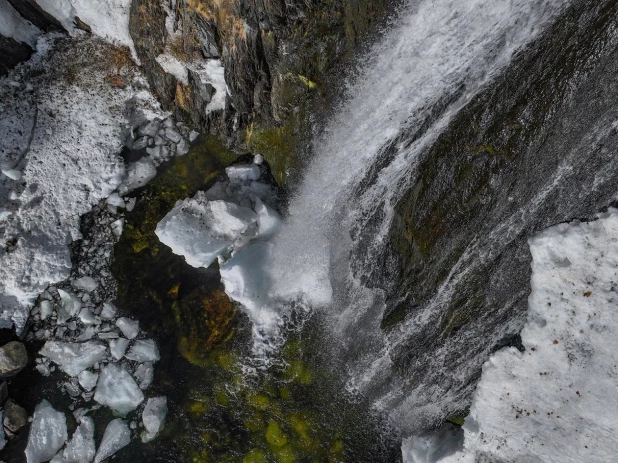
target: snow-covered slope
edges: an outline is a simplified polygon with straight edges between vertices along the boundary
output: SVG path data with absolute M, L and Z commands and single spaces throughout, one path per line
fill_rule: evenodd
M 131 0 L 35 0 L 41 7 L 61 22 L 64 28 L 72 34 L 76 32 L 75 17 L 77 17 L 91 28 L 93 33 L 114 44 L 129 46 L 135 58 L 134 44 L 129 32 L 129 21 Z
M 469 415 L 464 424 L 464 450 L 446 458 L 436 460 L 444 463 L 481 461 L 587 463 L 616 461 L 618 453 L 618 400 L 617 395 L 618 381 L 618 210 L 612 209 L 595 222 L 562 224 L 544 231 L 530 241 L 533 264 L 528 321 L 522 332 L 524 353 L 512 348 L 500 350 L 485 364 Z M 437 461 L 429 455 L 414 459 L 412 449 L 404 449 L 408 462 Z
M 112 87 L 107 81 L 106 45 L 94 39 L 69 44 L 52 51 L 54 39 L 47 36 L 39 40 L 38 51 L 31 61 L 13 71 L 6 79 L 0 80 L 0 162 L 4 174 L 0 179 L 0 224 L 4 246 L 0 253 L 0 323 L 14 323 L 19 330 L 24 326 L 29 305 L 48 284 L 67 278 L 71 267 L 68 243 L 80 236 L 79 217 L 99 201 L 110 195 L 122 181 L 125 170 L 123 161 L 119 154 L 122 147 L 121 133 L 125 100 L 130 96 L 132 90 Z M 72 50 L 71 46 L 80 46 L 83 53 L 78 56 Z

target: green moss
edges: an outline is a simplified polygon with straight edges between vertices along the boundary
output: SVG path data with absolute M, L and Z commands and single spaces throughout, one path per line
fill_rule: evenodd
M 247 454 L 246 454 L 242 461 L 242 463 L 267 463 L 268 461 L 266 458 L 265 453 L 258 449 L 253 449 Z
M 267 428 L 266 435 L 266 439 L 269 444 L 275 447 L 281 447 L 285 446 L 288 442 L 288 438 L 281 428 L 279 424 L 275 421 L 270 421 Z
M 302 360 L 298 359 L 294 359 L 289 361 L 289 365 L 286 370 L 285 377 L 291 380 L 299 383 L 305 385 L 310 385 L 313 381 L 313 374 L 311 370 L 306 365 Z
M 260 127 L 252 126 L 247 129 L 245 142 L 250 151 L 262 154 L 268 162 L 271 168 L 273 176 L 279 185 L 284 185 L 287 181 L 288 177 L 293 173 L 297 166 L 302 119 L 305 114 L 299 115 L 291 113 L 281 126 Z
M 457 412 L 447 417 L 445 421 L 449 422 L 456 425 L 461 426 L 464 424 L 465 419 L 468 415 L 470 411 L 469 409 L 465 409 Z
M 333 443 L 329 451 L 328 460 L 331 463 L 335 463 L 344 462 L 344 449 L 345 449 L 343 440 L 337 438 Z
M 271 401 L 269 397 L 265 395 L 261 394 L 257 394 L 255 395 L 251 395 L 247 396 L 247 402 L 250 406 L 259 410 L 263 411 L 267 410 L 270 405 Z
M 296 455 L 292 447 L 288 445 L 282 448 L 275 452 L 275 458 L 278 463 L 295 463 L 297 460 Z
M 281 387 L 283 388 L 279 388 L 279 394 L 282 399 L 287 401 L 291 399 L 292 397 L 290 389 L 286 387 Z

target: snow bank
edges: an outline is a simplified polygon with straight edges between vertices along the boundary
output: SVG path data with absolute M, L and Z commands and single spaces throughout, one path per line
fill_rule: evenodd
M 37 39 L 41 32 L 38 28 L 28 21 L 23 18 L 12 6 L 7 0 L 0 0 L 0 34 L 14 39 L 20 42 L 26 43 L 34 48 Z
M 465 438 L 463 451 L 439 461 L 446 463 L 485 459 L 492 461 L 587 463 L 615 461 L 618 450 L 618 400 L 616 396 L 618 375 L 618 210 L 611 210 L 595 222 L 563 224 L 550 228 L 530 240 L 530 248 L 533 258 L 528 320 L 522 332 L 525 353 L 511 347 L 499 351 L 485 364 L 469 415 L 464 424 Z
M 75 23 L 76 16 L 91 28 L 93 33 L 106 40 L 116 45 L 124 45 L 130 48 L 134 57 L 136 56 L 134 45 L 129 32 L 129 25 L 131 0 L 35 0 L 43 9 L 59 20 L 65 29 L 74 36 L 77 30 Z
M 225 109 L 225 100 L 228 92 L 227 85 L 225 81 L 224 68 L 220 60 L 215 59 L 207 61 L 203 69 L 197 71 L 198 74 L 202 83 L 210 83 L 216 91 L 212 99 L 206 108 L 206 112 L 221 110 Z
M 156 57 L 156 60 L 161 66 L 165 72 L 174 76 L 174 77 L 185 85 L 189 85 L 188 76 L 188 68 L 175 57 L 169 53 L 162 53 Z
M 51 50 L 59 36 L 44 36 L 39 40 L 37 52 L 31 60 L 13 71 L 7 79 L 0 80 L 0 112 L 3 116 L 0 126 L 0 168 L 21 171 L 21 178 L 17 181 L 4 176 L 0 177 L 0 201 L 2 205 L 2 241 L 14 244 L 0 251 L 0 324 L 6 327 L 13 323 L 19 331 L 25 324 L 28 307 L 48 284 L 66 279 L 71 268 L 70 253 L 67 244 L 80 237 L 79 217 L 90 210 L 92 206 L 110 195 L 121 183 L 125 170 L 120 154 L 124 103 L 130 97 L 130 89 L 113 88 L 105 82 L 106 70 L 94 59 L 105 46 L 94 40 L 86 40 L 72 45 L 82 47 L 84 53 L 76 54 L 65 46 L 55 52 Z M 72 81 L 67 81 L 66 74 L 72 65 L 80 69 Z

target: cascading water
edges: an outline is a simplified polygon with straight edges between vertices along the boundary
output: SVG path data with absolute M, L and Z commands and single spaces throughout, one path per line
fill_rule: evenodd
M 406 2 L 389 33 L 373 48 L 364 62 L 362 72 L 349 84 L 344 102 L 314 144 L 315 157 L 305 173 L 304 178 L 293 199 L 284 226 L 272 242 L 272 258 L 265 267 L 270 294 L 261 310 L 283 316 L 293 300 L 309 306 L 324 309 L 339 340 L 349 366 L 350 386 L 374 397 L 377 404 L 389 408 L 393 398 L 406 393 L 394 378 L 387 388 L 373 380 L 391 370 L 390 350 L 397 341 L 398 332 L 386 336 L 379 328 L 384 308 L 382 291 L 369 289 L 365 283 L 385 250 L 396 204 L 411 183 L 419 153 L 436 139 L 455 114 L 508 65 L 515 54 L 536 37 L 569 3 L 562 0 L 474 0 L 463 2 L 448 0 Z M 441 410 L 429 400 L 424 413 L 431 418 L 437 418 Z M 404 412 L 392 410 L 402 425 L 408 418 Z M 429 396 L 440 393 L 439 388 L 428 384 Z M 273 334 L 273 327 L 262 324 L 260 332 Z M 362 253 L 352 252 L 359 245 L 365 246 Z

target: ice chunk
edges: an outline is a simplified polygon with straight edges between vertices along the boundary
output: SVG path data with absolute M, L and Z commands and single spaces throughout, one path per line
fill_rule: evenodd
M 88 308 L 82 308 L 79 314 L 79 317 L 83 324 L 88 325 L 92 325 L 96 323 L 96 320 L 94 315 L 90 309 Z
M 188 264 L 195 267 L 208 267 L 218 256 L 227 251 L 237 238 L 253 223 L 257 220 L 257 216 L 251 209 L 221 200 L 208 201 L 204 192 L 198 192 L 194 198 L 187 199 L 177 204 L 157 226 L 156 233 L 162 243 L 170 247 L 175 254 L 184 256 Z
M 150 137 L 146 136 L 144 136 L 135 140 L 132 145 L 132 149 L 134 150 L 138 150 L 146 148 L 149 145 Z
M 151 362 L 158 361 L 160 358 L 159 352 L 156 343 L 152 340 L 137 340 L 131 347 L 128 352 L 125 356 L 127 359 L 132 360 L 139 362 Z
M 39 463 L 46 462 L 53 458 L 60 449 L 61 449 L 68 437 L 66 422 L 66 418 L 64 414 L 55 410 L 47 400 L 44 400 L 36 406 L 28 438 L 28 443 L 25 451 L 26 455 L 27 463 Z
M 115 306 L 110 302 L 104 302 L 102 310 L 100 316 L 103 319 L 112 319 L 116 317 L 117 310 Z
M 98 287 L 99 283 L 92 278 L 93 277 L 85 276 L 71 282 L 71 284 L 74 288 L 88 292 L 92 292 Z
M 10 169 L 6 170 L 2 170 L 2 173 L 7 177 L 11 179 L 16 181 L 21 179 L 22 174 L 21 171 L 13 169 Z
M 141 136 L 145 136 L 154 137 L 157 133 L 160 127 L 160 120 L 155 119 L 138 128 L 137 133 Z
M 96 452 L 94 438 L 94 425 L 93 421 L 90 417 L 84 416 L 80 418 L 80 423 L 66 447 L 63 454 L 63 463 L 90 463 L 94 457 Z
M 120 361 L 125 354 L 130 341 L 124 338 L 116 338 L 118 339 L 113 339 L 109 341 L 110 350 L 113 358 Z
M 191 130 L 190 134 L 189 132 L 189 141 L 192 142 L 199 136 L 199 132 L 198 132 L 194 130 Z
M 139 331 L 139 322 L 130 319 L 125 317 L 117 319 L 116 324 L 126 338 L 130 339 L 134 339 L 138 335 Z
M 60 366 L 61 369 L 71 376 L 75 376 L 84 370 L 92 366 L 103 358 L 106 348 L 102 343 L 94 341 L 90 341 L 82 343 L 75 343 L 56 341 L 47 341 L 39 353 L 39 354 L 48 358 Z
M 96 385 L 98 377 L 98 373 L 87 371 L 89 370 L 85 370 L 78 374 L 78 380 L 83 389 L 87 391 L 91 391 Z
M 228 177 L 232 182 L 237 181 L 254 180 L 252 181 L 258 180 L 261 174 L 259 166 L 255 164 L 248 165 L 229 166 L 225 170 Z
M 258 166 L 263 164 L 264 160 L 264 159 L 263 155 L 259 154 L 256 154 L 254 157 L 254 161 L 253 159 L 254 164 L 258 165 Z
M 58 289 L 58 293 L 59 293 L 62 304 L 62 306 L 58 314 L 58 324 L 65 324 L 69 318 L 76 316 L 79 312 L 82 306 L 82 300 L 74 295 L 65 291 L 61 289 Z
M 96 463 L 100 463 L 130 443 L 130 431 L 125 422 L 121 419 L 118 418 L 113 420 L 108 424 L 94 461 Z
M 281 219 L 278 213 L 267 205 L 262 202 L 260 198 L 256 198 L 255 210 L 258 215 L 258 237 L 268 237 L 273 235 L 279 228 L 281 224 Z
M 51 302 L 47 300 L 45 300 L 41 302 L 40 307 L 40 312 L 41 320 L 46 320 L 53 312 L 53 308 Z
M 107 198 L 106 202 L 111 205 L 115 207 L 125 208 L 127 206 L 122 198 L 118 193 L 113 193 Z
M 226 262 L 220 264 L 220 274 L 227 295 L 247 308 L 252 318 L 258 317 L 260 310 L 268 300 L 268 283 L 266 279 L 266 273 L 261 267 L 267 262 L 272 251 L 272 244 L 268 242 L 261 242 L 257 241 L 251 243 L 241 250 Z M 254 318 L 254 323 L 260 323 L 260 319 Z M 262 315 L 267 316 L 266 312 Z
M 156 167 L 152 160 L 148 157 L 144 157 L 139 160 L 130 164 L 127 169 L 126 177 L 122 184 L 118 189 L 119 193 L 122 195 L 141 187 L 147 184 L 150 180 L 156 176 Z
M 145 390 L 150 386 L 153 380 L 154 374 L 154 370 L 152 362 L 146 362 L 139 365 L 134 374 L 134 376 L 138 383 L 140 389 Z
M 124 218 L 120 218 L 112 223 L 110 226 L 115 237 L 118 238 L 121 236 L 124 228 L 124 222 L 125 222 Z
M 145 431 L 142 437 L 142 442 L 148 442 L 154 439 L 163 427 L 165 418 L 167 413 L 167 401 L 166 397 L 149 398 L 142 414 L 142 420 L 144 425 Z
M 95 401 L 110 408 L 116 413 L 121 416 L 126 416 L 126 414 L 136 409 L 144 399 L 144 395 L 131 376 L 123 367 L 116 364 L 109 364 L 102 369 L 100 373 L 94 398 Z

